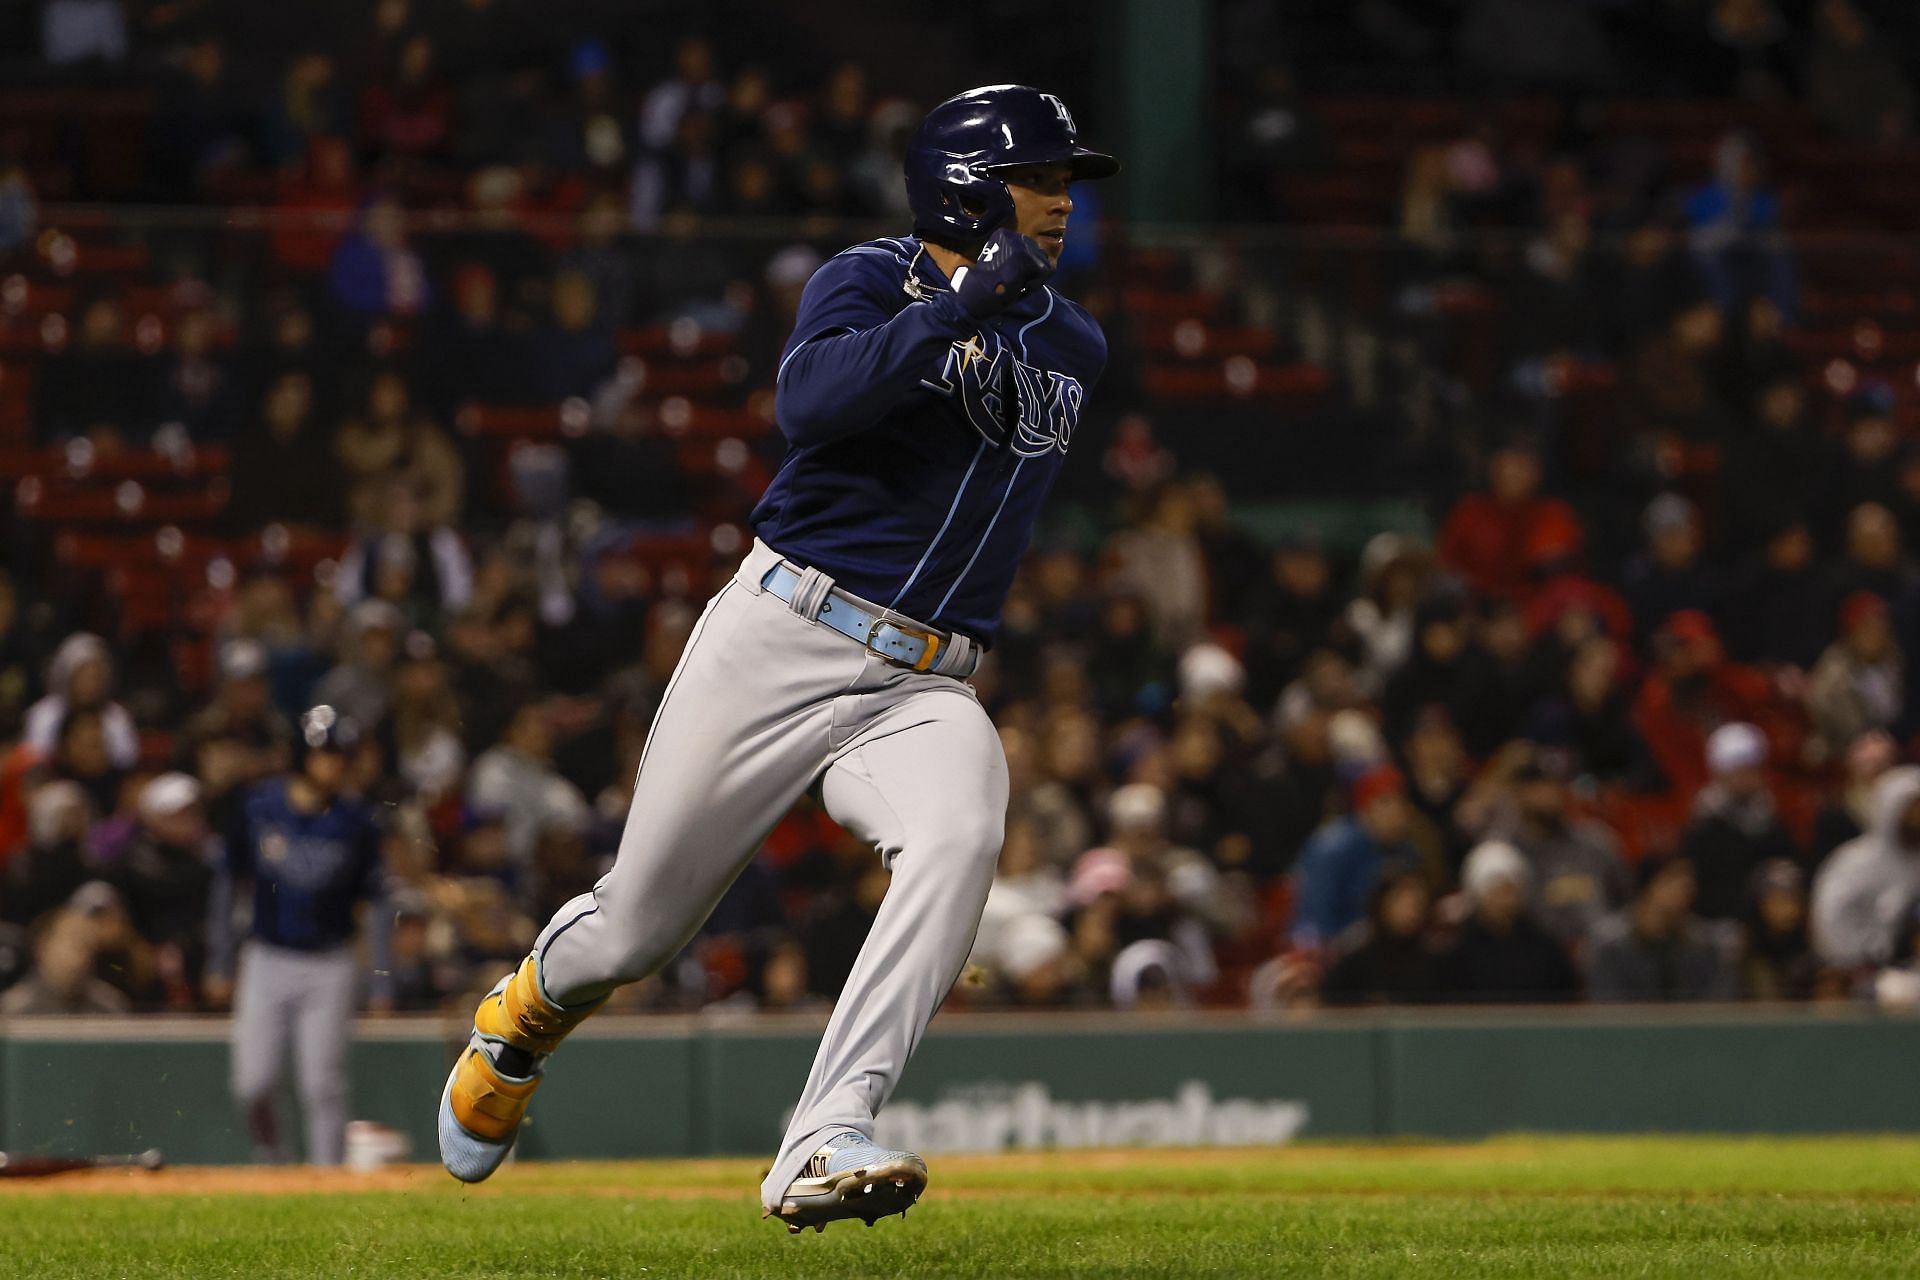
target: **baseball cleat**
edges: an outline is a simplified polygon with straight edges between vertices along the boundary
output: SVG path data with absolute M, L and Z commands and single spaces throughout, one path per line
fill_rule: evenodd
M 784 1221 L 790 1233 L 797 1234 L 809 1226 L 821 1232 L 827 1222 L 852 1218 L 863 1220 L 870 1228 L 879 1218 L 895 1214 L 905 1215 L 925 1191 L 929 1174 L 923 1158 L 911 1152 L 879 1148 L 860 1133 L 850 1130 L 834 1136 L 812 1156 L 800 1176 L 786 1189 L 780 1207 L 767 1213 Z
M 510 1152 L 527 1107 L 541 1079 L 538 1064 L 528 1076 L 518 1077 L 503 1073 L 493 1060 L 502 1042 L 475 1030 L 448 1077 L 439 1108 L 438 1133 L 442 1162 L 452 1176 L 468 1184 L 482 1181 L 494 1172 Z M 496 1001 L 509 980 L 503 978 L 482 1005 Z
M 480 1003 L 469 1042 L 450 1073 L 439 1108 L 438 1133 L 443 1164 L 452 1176 L 467 1183 L 480 1182 L 492 1174 L 510 1153 L 530 1102 L 543 1077 L 545 1060 L 569 1031 L 598 1007 L 601 1001 L 578 1009 L 559 1009 L 541 995 L 535 959 L 529 956 L 514 973 L 500 980 Z

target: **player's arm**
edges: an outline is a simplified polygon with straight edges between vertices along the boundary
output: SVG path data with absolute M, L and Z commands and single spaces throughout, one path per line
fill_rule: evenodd
M 979 262 L 956 273 L 953 291 L 935 293 L 894 313 L 900 283 L 893 268 L 878 269 L 872 256 L 852 252 L 831 260 L 811 278 L 802 296 L 794 333 L 776 376 L 776 415 L 781 429 L 796 447 L 823 445 L 870 428 L 936 370 L 950 343 L 977 331 L 982 320 L 1004 309 L 1044 280 L 1052 267 L 1043 250 L 1028 238 L 1003 229 L 991 239 Z
M 251 875 L 252 839 L 244 796 L 237 806 L 223 834 L 221 858 L 216 863 L 209 894 L 208 947 L 206 966 L 206 993 L 213 1004 L 226 1004 L 231 995 L 237 941 L 234 920 L 237 886 Z

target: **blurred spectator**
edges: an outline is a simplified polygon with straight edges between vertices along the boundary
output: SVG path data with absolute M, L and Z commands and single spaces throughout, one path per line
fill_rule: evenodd
M 317 425 L 313 379 L 306 371 L 294 369 L 279 374 L 267 388 L 256 428 L 241 431 L 231 446 L 232 495 L 225 515 L 233 528 L 251 533 L 273 523 L 338 529 L 344 519 L 343 480 L 333 449 Z
M 1796 369 L 1769 376 L 1752 394 L 1750 415 L 1727 440 L 1720 482 L 1723 515 L 1730 544 L 1740 552 L 1756 551 L 1794 522 L 1796 513 L 1815 513 L 1815 522 L 1824 526 L 1832 520 L 1840 458 L 1835 441 L 1810 422 L 1806 390 Z
M 28 709 L 25 721 L 25 739 L 30 746 L 44 755 L 52 755 L 65 732 L 65 723 L 78 713 L 97 713 L 108 760 L 115 769 L 129 769 L 138 761 L 139 745 L 134 722 L 127 710 L 112 698 L 114 673 L 112 653 L 104 640 L 90 633 L 80 632 L 67 637 L 56 650 L 47 670 L 47 694 Z
M 613 373 L 616 361 L 612 332 L 599 313 L 592 281 L 577 271 L 563 270 L 552 281 L 552 317 L 536 337 L 535 352 L 542 392 L 547 400 L 589 396 Z
M 405 657 L 397 672 L 390 718 L 396 770 L 414 794 L 429 807 L 457 792 L 467 761 L 460 735 L 461 718 L 460 707 L 430 638 L 417 632 L 407 642 Z
M 1712 95 L 1765 101 L 1783 99 L 1796 78 L 1791 61 L 1788 27 L 1770 0 L 1715 0 L 1707 6 L 1707 35 L 1702 62 L 1695 70 L 1694 85 Z
M 1649 752 L 1634 723 L 1621 646 L 1610 638 L 1595 634 L 1580 644 L 1567 660 L 1564 691 L 1549 692 L 1534 708 L 1534 735 L 1566 752 L 1570 777 L 1613 779 L 1632 787 L 1654 790 Z
M 1310 530 L 1296 530 L 1282 537 L 1270 558 L 1268 575 L 1250 585 L 1246 599 L 1238 603 L 1236 611 L 1250 633 L 1247 661 L 1252 697 L 1259 704 L 1271 703 L 1310 663 L 1309 656 L 1325 642 L 1339 617 L 1341 603 L 1326 550 Z
M 1440 998 L 1448 1001 L 1537 1003 L 1570 1000 L 1579 993 L 1579 978 L 1562 945 L 1544 930 L 1531 913 L 1532 875 L 1525 856 L 1505 841 L 1486 841 L 1467 856 L 1460 873 L 1461 888 L 1472 910 L 1449 947 L 1439 955 L 1436 988 Z
M 95 976 L 94 925 L 78 912 L 69 910 L 61 912 L 41 926 L 34 949 L 34 968 L 27 976 L 0 996 L 0 1015 L 25 1016 L 52 1014 L 125 1014 L 132 1006 L 125 994 Z
M 339 138 L 349 122 L 344 91 L 334 57 L 322 50 L 309 50 L 288 60 L 279 91 L 266 113 L 263 144 L 266 159 L 283 168 L 303 160 L 320 138 Z
M 253 639 L 241 638 L 228 642 L 220 651 L 218 661 L 219 681 L 212 701 L 187 721 L 185 750 L 195 752 L 200 744 L 213 739 L 233 739 L 244 745 L 249 754 L 250 781 L 287 767 L 291 763 L 292 725 L 272 702 L 268 671 L 269 657 L 266 647 Z
M 1207 574 L 1196 533 L 1198 517 L 1191 497 L 1183 485 L 1176 482 L 1163 487 L 1153 501 L 1147 521 L 1116 536 L 1110 550 L 1116 566 L 1116 575 L 1145 605 L 1155 642 L 1162 651 L 1177 651 L 1196 640 L 1206 616 Z
M 1624 592 L 1643 631 L 1647 633 L 1680 610 L 1696 610 L 1713 616 L 1718 612 L 1722 594 L 1717 576 L 1702 560 L 1704 545 L 1697 511 L 1689 500 L 1671 492 L 1655 499 L 1647 508 L 1643 522 L 1647 550 L 1628 565 L 1623 577 Z
M 595 306 L 594 323 L 610 330 L 618 330 L 635 322 L 639 288 L 638 271 L 629 247 L 619 240 L 622 229 L 622 209 L 615 195 L 603 192 L 590 198 L 579 214 L 577 244 L 559 259 L 561 272 L 582 278 L 590 285 Z
M 339 663 L 314 686 L 313 697 L 359 725 L 380 725 L 393 701 L 394 675 L 406 622 L 398 608 L 383 598 L 362 601 L 351 610 Z
M 405 380 L 397 370 L 384 369 L 375 374 L 368 388 L 365 413 L 342 424 L 336 438 L 336 450 L 349 479 L 348 510 L 355 529 L 379 528 L 389 508 L 393 482 L 400 481 L 411 487 L 420 522 L 429 527 L 455 524 L 464 502 L 465 476 L 461 458 L 444 432 L 415 409 Z
M 1385 730 L 1390 738 L 1400 738 L 1410 731 L 1415 716 L 1427 707 L 1440 706 L 1459 730 L 1470 755 L 1483 756 L 1495 748 L 1504 737 L 1496 674 L 1487 653 L 1477 644 L 1467 603 L 1452 595 L 1439 595 L 1422 602 L 1414 617 L 1414 647 L 1412 655 L 1388 683 L 1381 699 Z
M 1799 867 L 1785 860 L 1774 860 L 1757 868 L 1752 878 L 1745 917 L 1746 930 L 1742 985 L 1745 996 L 1764 1000 L 1803 1000 L 1815 995 L 1818 965 L 1808 939 L 1806 877 Z
M 200 783 L 184 773 L 166 773 L 144 785 L 137 806 L 138 836 L 107 871 L 107 880 L 121 892 L 137 933 L 154 948 L 158 974 L 169 1007 L 193 1009 L 205 959 L 207 904 L 218 851 L 204 813 Z
M 711 46 L 701 37 L 683 39 L 675 52 L 675 74 L 648 91 L 641 104 L 638 121 L 639 153 L 632 180 L 629 220 L 636 229 L 653 229 L 663 214 L 678 209 L 711 207 L 716 200 L 721 158 L 716 148 L 714 122 L 728 95 L 714 75 Z
M 66 902 L 78 888 L 96 873 L 85 846 L 85 838 L 95 815 L 85 791 L 73 781 L 55 780 L 38 784 L 27 797 L 28 823 L 26 846 L 8 859 L 0 886 L 0 918 L 17 925 L 31 925 L 48 911 Z
M 1323 165 L 1333 149 L 1326 130 L 1288 67 L 1264 61 L 1253 69 L 1254 80 L 1231 125 L 1234 143 L 1223 147 L 1221 181 L 1222 216 L 1238 221 L 1259 221 L 1284 208 L 1282 181 L 1287 174 Z
M 626 110 L 613 73 L 613 55 L 603 41 L 591 38 L 574 45 L 569 57 L 573 93 L 562 122 L 556 123 L 548 150 L 557 167 L 570 172 L 607 172 L 624 167 L 631 148 Z
M 1396 871 L 1418 868 L 1419 854 L 1407 840 L 1412 812 L 1401 773 L 1390 766 L 1381 766 L 1361 777 L 1352 787 L 1352 811 L 1318 830 L 1301 851 L 1294 871 L 1296 904 L 1292 934 L 1297 945 L 1311 947 L 1327 945 L 1364 916 L 1377 884 Z
M 184 426 L 192 440 L 198 443 L 222 443 L 235 433 L 239 412 L 238 391 L 226 359 L 214 352 L 217 320 L 209 310 L 197 309 L 181 317 L 173 327 L 171 350 L 158 366 L 161 380 L 155 416 L 161 422 L 176 422 Z
M 164 69 L 157 105 L 145 135 L 149 185 L 155 195 L 166 201 L 186 202 L 231 174 L 246 159 L 249 120 L 233 80 L 224 35 L 214 24 L 199 27 L 185 44 L 180 56 Z
M 1565 501 L 1539 496 L 1541 477 L 1539 454 L 1530 444 L 1514 441 L 1499 447 L 1488 460 L 1488 491 L 1464 496 L 1447 515 L 1438 544 L 1439 559 L 1447 567 L 1461 573 L 1477 591 L 1490 595 L 1525 596 L 1531 588 L 1532 548 L 1545 544 L 1578 546 L 1582 539 L 1579 521 Z
M 1631 878 L 1614 837 L 1603 825 L 1573 816 L 1565 784 L 1545 768 L 1536 751 L 1521 743 L 1506 751 L 1490 766 L 1496 783 L 1506 791 L 1501 810 L 1487 824 L 1487 835 L 1508 840 L 1526 857 L 1531 873 L 1537 917 L 1550 935 L 1570 951 L 1577 951 L 1598 920 L 1623 905 L 1630 894 Z
M 1348 929 L 1337 942 L 1320 988 L 1322 1002 L 1331 1006 L 1422 1003 L 1433 999 L 1438 987 L 1435 957 L 1427 937 L 1427 920 L 1430 903 L 1428 885 L 1418 871 L 1400 871 L 1384 878 L 1372 891 L 1367 920 Z
M 1667 618 L 1653 638 L 1655 665 L 1642 686 L 1635 707 L 1635 721 L 1674 792 L 1690 799 L 1708 780 L 1705 767 L 1707 735 L 1729 721 L 1767 721 L 1774 700 L 1772 688 L 1763 673 L 1727 661 L 1711 618 L 1696 610 L 1684 610 Z
M 510 333 L 502 315 L 498 280 L 492 269 L 479 262 L 466 262 L 454 272 L 446 305 L 437 312 L 423 333 L 425 389 L 423 396 L 433 414 L 451 422 L 467 404 L 521 403 L 534 399 L 516 335 Z
M 1598 920 L 1590 935 L 1587 952 L 1589 995 L 1595 1001 L 1639 1001 L 1732 1000 L 1738 993 L 1738 974 L 1731 941 L 1718 925 L 1703 921 L 1691 913 L 1695 884 L 1692 868 L 1685 859 L 1649 857 L 1640 864 L 1640 888 L 1628 910 Z
M 356 227 L 340 241 L 333 255 L 329 275 L 332 298 L 348 314 L 359 319 L 425 314 L 433 296 L 423 260 L 409 243 L 404 212 L 396 198 L 378 193 L 362 203 Z
M 1865 734 L 1850 744 L 1843 759 L 1844 775 L 1840 789 L 1827 800 L 1814 819 L 1810 865 L 1818 868 L 1833 850 L 1862 834 L 1870 820 L 1872 794 L 1877 781 L 1899 761 L 1899 752 L 1892 738 L 1884 732 L 1874 731 Z
M 554 769 L 552 762 L 553 736 L 546 708 L 527 704 L 512 717 L 501 743 L 476 758 L 468 785 L 467 802 L 478 811 L 502 814 L 505 823 L 508 851 L 515 864 L 524 868 L 532 863 L 543 836 L 550 830 L 583 829 L 589 819 L 589 807 L 580 792 Z
M 1779 816 L 1768 777 L 1768 749 L 1765 737 L 1754 725 L 1736 722 L 1720 726 L 1707 740 L 1707 760 L 1711 781 L 1696 795 L 1689 821 L 1681 836 L 1680 851 L 1696 872 L 1695 914 L 1710 920 L 1732 920 L 1742 915 L 1748 906 L 1754 873 L 1766 861 L 1803 862 L 1801 851 Z
M 401 47 L 398 64 L 390 78 L 383 77 L 364 91 L 360 104 L 359 135 L 373 157 L 438 155 L 447 149 L 453 124 L 451 91 L 437 73 L 435 43 L 425 34 L 412 34 Z
M 1698 444 L 1716 442 L 1728 431 L 1729 407 L 1721 400 L 1720 374 L 1726 351 L 1725 304 L 1695 292 L 1680 300 L 1660 330 L 1646 337 L 1633 357 L 1628 373 L 1627 401 L 1638 429 L 1655 437 L 1656 447 L 1669 441 Z
M 299 154 L 299 168 L 285 167 L 277 181 L 272 238 L 274 256 L 283 266 L 306 273 L 323 273 L 333 259 L 336 248 L 352 224 L 360 202 L 352 148 L 343 137 L 322 135 L 310 139 Z
M 90 924 L 95 976 L 126 996 L 135 1012 L 154 1011 L 161 1007 L 164 994 L 159 966 L 152 946 L 137 932 L 123 895 L 107 881 L 96 879 L 81 885 L 67 902 L 67 910 L 78 914 Z
M 866 142 L 870 105 L 866 73 L 858 62 L 843 62 L 829 72 L 816 114 L 809 125 L 813 141 L 826 155 L 838 157 L 851 157 L 859 154 Z
M 1849 142 L 1896 143 L 1908 137 L 1913 115 L 1913 90 L 1888 39 L 1874 30 L 1854 0 L 1822 0 L 1814 8 L 1815 41 L 1807 73 L 1807 105 L 1829 133 Z
M 1416 542 L 1396 533 L 1381 533 L 1371 539 L 1363 550 L 1360 563 L 1360 593 L 1345 609 L 1345 622 L 1363 646 L 1362 670 L 1371 688 L 1377 691 L 1409 660 L 1415 649 L 1417 608 L 1430 574 L 1429 553 Z
M 1809 744 L 1822 760 L 1833 759 L 1866 732 L 1892 728 L 1905 705 L 1903 657 L 1896 645 L 1886 600 L 1863 590 L 1850 595 L 1841 603 L 1839 636 L 1813 668 L 1805 697 L 1815 736 Z
M 1825 965 L 1841 971 L 1857 971 L 1890 958 L 1901 922 L 1909 904 L 1920 897 L 1920 767 L 1905 766 L 1888 770 L 1874 786 L 1870 818 L 1865 833 L 1834 850 L 1814 878 L 1810 929 L 1815 950 Z
M 1468 850 L 1468 838 L 1456 822 L 1456 813 L 1468 790 L 1472 763 L 1451 720 L 1442 706 L 1429 706 L 1419 714 L 1397 753 L 1406 768 L 1409 800 L 1439 841 L 1441 858 L 1450 876 L 1456 872 Z
M 1685 202 L 1693 257 L 1705 284 L 1724 315 L 1742 311 L 1753 296 L 1768 298 L 1787 317 L 1795 312 L 1794 267 L 1781 229 L 1778 194 L 1763 184 L 1762 163 L 1752 138 L 1735 132 L 1722 139 L 1714 152 L 1714 179 L 1693 192 Z M 1764 6 L 1766 0 L 1720 0 L 1723 5 Z
M 1806 521 L 1790 514 L 1769 528 L 1760 554 L 1743 566 L 1731 587 L 1726 608 L 1728 637 L 1736 647 L 1734 656 L 1742 662 L 1788 664 L 1805 670 L 1813 665 L 1830 633 L 1832 589 L 1815 557 L 1815 542 Z
M 443 618 L 465 607 L 473 591 L 473 566 L 461 536 L 447 524 L 428 526 L 414 486 L 402 477 L 389 482 L 378 524 L 357 537 L 343 556 L 335 580 L 335 592 L 342 604 L 350 606 L 362 600 L 379 600 L 393 605 L 412 626 L 436 630 Z

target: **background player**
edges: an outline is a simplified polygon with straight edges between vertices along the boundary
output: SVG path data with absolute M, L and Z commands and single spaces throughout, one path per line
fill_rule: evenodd
M 279 1161 L 288 1157 L 273 1101 L 292 1047 L 311 1163 L 328 1166 L 342 1162 L 348 1113 L 347 1058 L 358 977 L 354 942 L 357 912 L 368 903 L 372 1007 L 387 1004 L 389 917 L 383 907 L 380 834 L 368 809 L 342 793 L 351 754 L 361 739 L 357 724 L 323 704 L 304 713 L 295 742 L 300 759 L 293 773 L 256 784 L 239 804 L 226 839 L 226 857 L 214 880 L 211 972 L 219 976 L 218 992 L 233 991 L 232 1086 L 260 1159 Z M 235 902 L 244 886 L 252 887 L 248 938 L 240 949 L 237 991 L 226 978 L 232 971 Z
M 608 876 L 555 915 L 520 968 L 486 998 L 442 1099 L 442 1158 L 456 1178 L 480 1180 L 503 1160 L 552 1049 L 616 987 L 652 974 L 687 942 L 780 816 L 809 788 L 844 827 L 872 842 L 892 872 L 891 887 L 842 992 L 761 1199 L 792 1228 L 906 1211 L 927 1181 L 919 1156 L 874 1148 L 866 1135 L 969 952 L 1001 843 L 1008 780 L 997 734 L 966 680 L 991 638 L 1034 519 L 1062 464 L 1086 394 L 1104 369 L 1106 340 L 1086 312 L 1045 285 L 1066 238 L 1073 180 L 1117 173 L 1113 158 L 1084 148 L 1061 99 L 1023 86 L 994 86 L 959 95 L 935 108 L 920 127 L 905 161 L 916 236 L 857 244 L 823 266 L 808 284 L 777 375 L 777 418 L 792 448 L 753 516 L 759 539 L 736 576 L 709 604 L 666 691 L 643 758 L 618 859 Z

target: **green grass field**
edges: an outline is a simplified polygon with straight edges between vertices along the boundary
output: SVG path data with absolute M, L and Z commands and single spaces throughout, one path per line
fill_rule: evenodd
M 934 1160 L 930 1194 L 906 1221 L 839 1224 L 797 1237 L 758 1217 L 751 1161 L 512 1166 L 480 1190 L 462 1189 L 434 1169 L 412 1168 L 370 1176 L 191 1170 L 0 1183 L 0 1255 L 7 1275 L 57 1277 L 758 1277 L 881 1280 L 893 1277 L 1479 1276 L 1920 1276 L 1920 1139 L 1777 1140 L 1512 1138 L 1471 1145 L 1319 1145 L 1253 1152 L 1102 1153 Z

